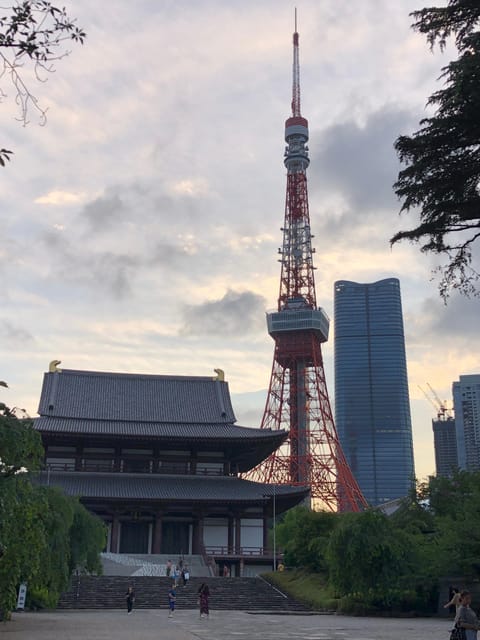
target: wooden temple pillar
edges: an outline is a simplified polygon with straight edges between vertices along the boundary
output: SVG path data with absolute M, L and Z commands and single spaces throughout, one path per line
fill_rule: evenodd
M 194 475 L 196 474 L 197 466 L 197 452 L 195 451 L 191 453 L 190 464 L 190 474 Z
M 121 472 L 122 461 L 121 450 L 121 446 L 117 445 L 116 447 L 115 445 L 114 460 L 114 471 L 117 472 Z
M 82 464 L 83 448 L 80 444 L 76 446 L 75 457 L 75 471 L 81 471 L 82 469 Z
M 120 526 L 119 517 L 117 513 L 113 513 L 111 533 L 110 548 L 111 553 L 118 553 L 119 549 L 119 542 Z
M 227 542 L 228 554 L 234 554 L 234 544 L 235 522 L 233 514 L 229 513 L 228 516 L 228 521 Z
M 240 555 L 241 551 L 241 518 L 237 515 L 235 518 L 235 553 L 236 555 Z
M 203 533 L 204 513 L 202 512 L 196 512 L 194 515 L 193 527 L 192 538 L 192 553 L 196 555 L 203 554 L 204 550 L 203 539 Z
M 151 552 L 154 554 L 161 554 L 162 542 L 162 536 L 163 514 L 162 510 L 155 513 L 153 533 L 152 548 Z

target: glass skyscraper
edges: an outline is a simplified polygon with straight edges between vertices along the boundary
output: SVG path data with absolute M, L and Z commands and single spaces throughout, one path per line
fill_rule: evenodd
M 335 282 L 334 326 L 335 334 L 335 407 L 337 431 L 348 462 L 367 501 L 374 506 L 405 496 L 412 485 L 414 474 L 414 462 L 403 323 L 399 280 L 395 278 L 389 278 L 370 284 L 361 284 L 344 280 Z
M 448 416 L 442 417 L 440 414 L 437 419 L 432 421 L 432 427 L 434 435 L 434 444 L 436 471 L 436 475 L 449 477 L 459 468 L 457 450 L 457 436 L 455 419 Z
M 480 470 L 480 374 L 475 374 L 471 375 L 460 375 L 459 380 L 452 384 L 457 441 L 458 461 L 458 465 L 460 469 L 470 471 L 476 471 Z

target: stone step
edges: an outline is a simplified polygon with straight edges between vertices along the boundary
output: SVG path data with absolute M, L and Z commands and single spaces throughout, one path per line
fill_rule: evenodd
M 91 608 L 120 609 L 125 607 L 125 594 L 129 585 L 134 586 L 136 596 L 135 607 L 142 609 L 168 609 L 168 591 L 172 583 L 171 578 L 144 576 L 127 577 L 123 576 L 79 576 L 72 579 L 70 589 L 61 596 L 58 607 L 62 609 L 80 608 L 84 609 Z M 210 578 L 206 580 L 210 590 L 210 607 L 214 610 L 240 610 L 291 611 L 305 611 L 309 608 L 283 595 L 263 579 L 258 578 Z M 185 587 L 179 585 L 176 590 L 177 596 L 176 604 L 179 609 L 195 609 L 198 605 L 198 590 L 204 579 L 198 577 L 190 580 Z
M 202 556 L 196 555 L 186 555 L 182 558 L 177 560 L 171 556 L 164 554 L 118 554 L 107 552 L 101 554 L 101 558 L 104 576 L 129 576 L 133 577 L 140 576 L 166 576 L 167 563 L 170 562 L 172 566 L 179 564 L 181 559 L 183 566 L 188 566 L 191 575 L 207 577 L 211 575 L 209 568 L 206 565 Z

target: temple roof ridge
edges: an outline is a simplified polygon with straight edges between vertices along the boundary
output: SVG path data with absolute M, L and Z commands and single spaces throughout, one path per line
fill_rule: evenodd
M 42 416 L 85 419 L 135 421 L 140 422 L 203 423 L 223 424 L 236 422 L 227 382 L 211 376 L 186 376 L 141 374 L 58 369 L 44 374 L 44 379 L 38 412 Z

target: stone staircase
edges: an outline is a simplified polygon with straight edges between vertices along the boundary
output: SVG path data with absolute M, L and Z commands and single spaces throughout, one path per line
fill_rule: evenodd
M 129 576 L 133 577 L 142 576 L 155 576 L 160 577 L 166 575 L 166 566 L 168 561 L 176 565 L 176 559 L 171 556 L 162 554 L 150 554 L 146 555 L 138 554 L 117 554 L 103 552 L 101 556 L 104 576 Z M 206 577 L 211 575 L 210 571 L 204 561 L 203 557 L 199 555 L 189 555 L 183 557 L 184 566 L 188 566 L 190 573 L 198 577 Z
M 146 576 L 74 576 L 69 590 L 62 595 L 58 604 L 58 609 L 120 609 L 126 607 L 125 594 L 129 585 L 133 585 L 136 593 L 135 609 L 168 609 L 168 591 L 172 583 L 171 578 Z M 208 583 L 210 591 L 210 609 L 215 610 L 234 610 L 284 612 L 295 612 L 308 611 L 308 607 L 292 600 L 260 577 L 250 578 L 201 578 L 197 577 L 189 580 L 187 587 L 177 586 L 176 608 L 183 609 L 197 609 L 198 590 L 203 580 Z

